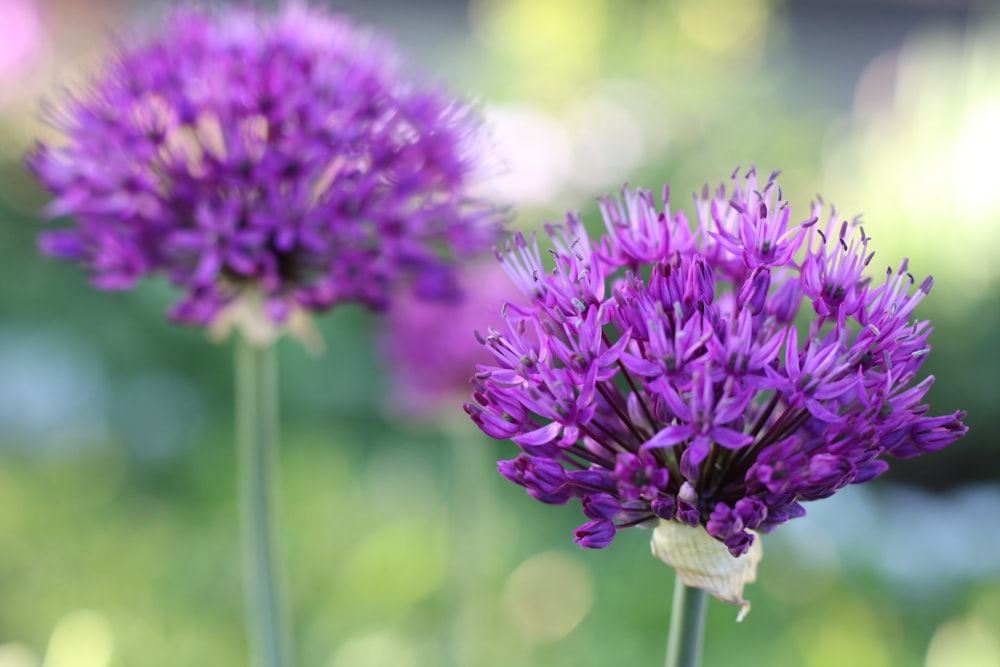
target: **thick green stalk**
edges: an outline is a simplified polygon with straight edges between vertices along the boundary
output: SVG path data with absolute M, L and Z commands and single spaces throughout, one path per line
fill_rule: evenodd
M 275 353 L 272 345 L 257 346 L 236 335 L 236 423 L 238 444 L 239 492 L 242 517 L 244 582 L 247 611 L 247 628 L 252 667 L 289 667 L 291 662 L 288 621 L 278 546 L 280 536 L 277 521 L 278 433 Z
M 685 585 L 678 576 L 675 586 L 666 660 L 666 667 L 696 667 L 700 666 L 707 602 L 707 595 L 705 591 Z

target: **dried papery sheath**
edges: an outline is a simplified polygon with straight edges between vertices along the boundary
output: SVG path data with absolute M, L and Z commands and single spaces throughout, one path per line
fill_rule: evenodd
M 744 586 L 755 581 L 757 566 L 763 555 L 763 550 L 760 540 L 754 540 L 748 551 L 734 558 L 725 545 L 716 540 L 700 527 L 687 526 L 674 521 L 660 520 L 653 532 L 651 546 L 653 555 L 675 569 L 682 582 L 686 585 L 704 590 L 719 599 L 741 607 L 736 620 L 741 622 L 750 609 L 750 602 L 742 598 Z
M 499 472 L 542 502 L 559 505 L 577 499 L 586 518 L 574 537 L 582 547 L 602 548 L 610 544 L 619 529 L 662 521 L 691 527 L 715 540 L 734 560 L 751 551 L 762 533 L 805 513 L 803 502 L 827 497 L 849 484 L 865 483 L 888 469 L 888 459 L 910 457 L 943 449 L 965 434 L 964 412 L 931 417 L 923 400 L 934 378 L 915 379 L 929 349 L 930 323 L 914 318 L 914 309 L 932 287 L 931 278 L 916 282 L 904 261 L 880 275 L 873 262 L 872 241 L 860 224 L 816 203 L 797 223 L 777 184 L 777 173 L 761 181 L 754 170 L 732 176 L 732 187 L 706 188 L 696 196 L 694 222 L 671 206 L 667 187 L 658 200 L 650 191 L 625 189 L 619 197 L 600 200 L 606 234 L 592 239 L 577 215 L 568 215 L 563 225 L 547 225 L 555 265 L 545 264 L 535 236 L 516 235 L 498 256 L 525 297 L 505 305 L 503 324 L 480 335 L 495 361 L 478 367 L 467 412 L 488 436 L 512 440 L 523 450 L 515 459 L 499 462 Z
M 254 287 L 248 286 L 241 291 L 239 296 L 222 309 L 212 321 L 208 330 L 210 339 L 216 342 L 221 342 L 229 338 L 233 331 L 237 331 L 251 344 L 258 347 L 270 346 L 281 336 L 286 333 L 303 345 L 306 350 L 317 355 L 323 352 L 325 347 L 323 340 L 307 309 L 299 307 L 292 308 L 282 320 L 275 320 L 267 314 L 266 295 Z
M 128 289 L 146 275 L 163 274 L 184 291 L 171 316 L 181 322 L 209 326 L 221 317 L 259 336 L 271 324 L 279 327 L 303 314 L 351 300 L 379 310 L 390 304 L 394 290 L 404 287 L 429 300 L 455 297 L 454 258 L 490 247 L 500 227 L 496 211 L 466 194 L 481 165 L 482 128 L 469 106 L 437 87 L 408 78 L 394 49 L 384 39 L 338 15 L 292 3 L 271 17 L 248 8 L 176 9 L 155 34 L 126 41 L 87 86 L 50 109 L 49 119 L 65 136 L 64 142 L 39 144 L 27 158 L 30 169 L 55 196 L 47 212 L 53 218 L 71 217 L 71 225 L 44 233 L 39 244 L 47 255 L 84 264 L 99 289 Z

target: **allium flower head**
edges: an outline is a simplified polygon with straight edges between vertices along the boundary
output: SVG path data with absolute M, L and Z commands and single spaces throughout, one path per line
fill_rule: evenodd
M 503 303 L 518 296 L 519 291 L 496 262 L 481 260 L 460 269 L 457 284 L 464 292 L 475 296 L 455 302 L 433 302 L 406 295 L 399 298 L 383 321 L 381 347 L 393 384 L 395 399 L 392 403 L 399 412 L 412 416 L 441 417 L 445 411 L 456 407 L 455 398 L 467 392 L 469 369 L 492 358 L 473 335 L 474 329 L 488 323 L 501 324 L 499 313 Z
M 966 433 L 963 412 L 930 417 L 923 399 L 934 378 L 914 381 L 928 348 L 929 322 L 913 319 L 913 310 L 932 287 L 930 277 L 916 285 L 905 261 L 876 280 L 868 278 L 872 244 L 858 220 L 847 222 L 817 202 L 805 222 L 795 223 L 773 175 L 761 184 L 754 169 L 741 178 L 734 172 L 732 191 L 705 189 L 695 197 L 696 224 L 671 209 L 665 187 L 660 208 L 649 191 L 625 189 L 620 198 L 600 200 L 607 234 L 591 240 L 577 215 L 545 228 L 553 242 L 554 269 L 546 270 L 535 238 L 516 235 L 499 259 L 528 298 L 504 306 L 504 324 L 483 336 L 495 362 L 479 366 L 467 412 L 488 436 L 515 441 L 523 453 L 499 464 L 500 473 L 543 502 L 561 504 L 577 498 L 588 520 L 575 532 L 581 547 L 607 547 L 620 529 L 660 519 L 702 528 L 736 556 L 746 553 L 755 539 L 753 531 L 767 531 L 804 513 L 802 502 L 829 496 L 846 485 L 867 482 L 888 469 L 887 458 L 907 458 L 944 448 Z
M 248 9 L 175 10 L 155 36 L 122 47 L 87 87 L 50 112 L 50 119 L 67 137 L 61 145 L 40 144 L 27 158 L 30 168 L 55 197 L 47 212 L 53 217 L 72 216 L 74 226 L 43 234 L 40 245 L 47 254 L 86 265 L 99 289 L 129 289 L 143 276 L 162 272 L 185 291 L 171 313 L 176 320 L 207 325 L 243 295 L 251 295 L 272 321 L 282 322 L 296 310 L 325 309 L 347 300 L 384 308 L 396 283 L 407 282 L 423 298 L 449 298 L 455 294 L 452 257 L 490 246 L 498 229 L 496 213 L 465 194 L 479 164 L 480 127 L 467 106 L 440 89 L 409 83 L 392 48 L 379 37 L 338 16 L 294 5 L 269 18 Z

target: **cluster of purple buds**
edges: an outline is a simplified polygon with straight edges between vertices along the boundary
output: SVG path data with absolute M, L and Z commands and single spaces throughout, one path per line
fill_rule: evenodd
M 415 85 L 404 76 L 399 58 L 384 40 L 340 17 L 292 3 L 273 17 L 263 17 L 248 9 L 176 10 L 155 37 L 122 47 L 89 86 L 50 111 L 50 119 L 68 138 L 62 145 L 39 144 L 27 160 L 30 168 L 56 197 L 47 211 L 51 217 L 72 216 L 75 225 L 43 234 L 40 245 L 48 255 L 85 264 L 99 289 L 129 289 L 143 276 L 160 272 L 185 291 L 171 313 L 177 321 L 207 325 L 244 293 L 253 292 L 269 318 L 279 324 L 294 310 L 320 310 L 351 300 L 377 309 L 386 306 L 397 283 L 409 283 L 422 298 L 447 299 L 456 295 L 453 258 L 492 246 L 499 228 L 497 212 L 466 194 L 479 169 L 480 125 L 468 106 L 436 87 Z
M 964 412 L 930 417 L 922 400 L 934 379 L 914 380 L 928 349 L 929 322 L 913 319 L 913 310 L 933 285 L 929 277 L 917 285 L 905 262 L 874 282 L 866 273 L 872 259 L 869 239 L 857 219 L 847 223 L 818 201 L 805 222 L 790 223 L 791 212 L 772 173 L 761 188 L 753 168 L 742 178 L 733 173 L 733 189 L 704 190 L 695 197 L 696 225 L 671 208 L 666 187 L 659 210 L 650 191 L 625 189 L 621 197 L 599 200 L 608 234 L 591 240 L 578 217 L 569 214 L 564 225 L 547 225 L 555 268 L 547 270 L 534 237 L 516 236 L 499 259 L 528 299 L 504 305 L 504 324 L 480 337 L 496 361 L 478 367 L 467 412 L 488 436 L 514 441 L 524 453 L 499 465 L 500 473 L 543 503 L 560 504 L 579 498 L 587 520 L 575 533 L 581 547 L 605 548 L 620 529 L 664 519 L 703 528 L 737 557 L 749 549 L 756 531 L 767 531 L 804 513 L 802 502 L 828 497 L 846 485 L 867 482 L 887 470 L 886 457 L 907 458 L 944 448 L 965 434 Z

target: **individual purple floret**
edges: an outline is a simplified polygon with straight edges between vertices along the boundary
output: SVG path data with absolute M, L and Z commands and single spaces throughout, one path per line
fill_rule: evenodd
M 930 278 L 916 286 L 905 261 L 874 282 L 865 273 L 873 257 L 863 228 L 814 203 L 809 219 L 795 225 L 773 174 L 761 185 L 753 168 L 742 178 L 733 173 L 733 191 L 704 189 L 695 199 L 697 218 L 693 231 L 683 213 L 671 211 L 666 188 L 659 209 L 650 191 L 625 189 L 620 198 L 600 200 L 607 234 L 591 240 L 577 215 L 545 228 L 553 242 L 554 269 L 544 267 L 535 238 L 517 234 L 499 259 L 529 299 L 504 306 L 504 324 L 483 337 L 496 362 L 479 366 L 467 412 L 487 435 L 516 442 L 524 452 L 514 460 L 500 462 L 500 473 L 546 503 L 563 503 L 578 497 L 588 520 L 576 532 L 576 541 L 584 547 L 607 547 L 618 529 L 663 519 L 704 528 L 738 557 L 753 544 L 753 531 L 767 531 L 805 512 L 800 502 L 828 497 L 846 485 L 869 481 L 887 469 L 886 457 L 907 458 L 944 448 L 965 434 L 964 412 L 933 418 L 922 401 L 934 378 L 913 382 L 929 348 L 930 323 L 911 319 L 916 304 L 931 290 Z
M 73 226 L 44 233 L 39 243 L 46 254 L 85 265 L 99 289 L 129 289 L 144 275 L 163 273 L 185 293 L 171 312 L 176 321 L 211 324 L 226 307 L 251 294 L 272 322 L 281 323 L 298 310 L 322 310 L 348 300 L 383 309 L 398 283 L 407 282 L 422 299 L 448 299 L 457 293 L 451 259 L 494 244 L 499 229 L 497 212 L 466 194 L 479 166 L 480 125 L 468 106 L 439 88 L 409 82 L 394 49 L 379 36 L 355 26 L 342 17 L 292 4 L 275 16 L 263 16 L 249 9 L 176 10 L 153 37 L 123 46 L 88 86 L 48 113 L 52 123 L 67 136 L 63 144 L 40 143 L 28 157 L 28 166 L 56 197 L 47 210 L 51 218 L 72 217 Z

